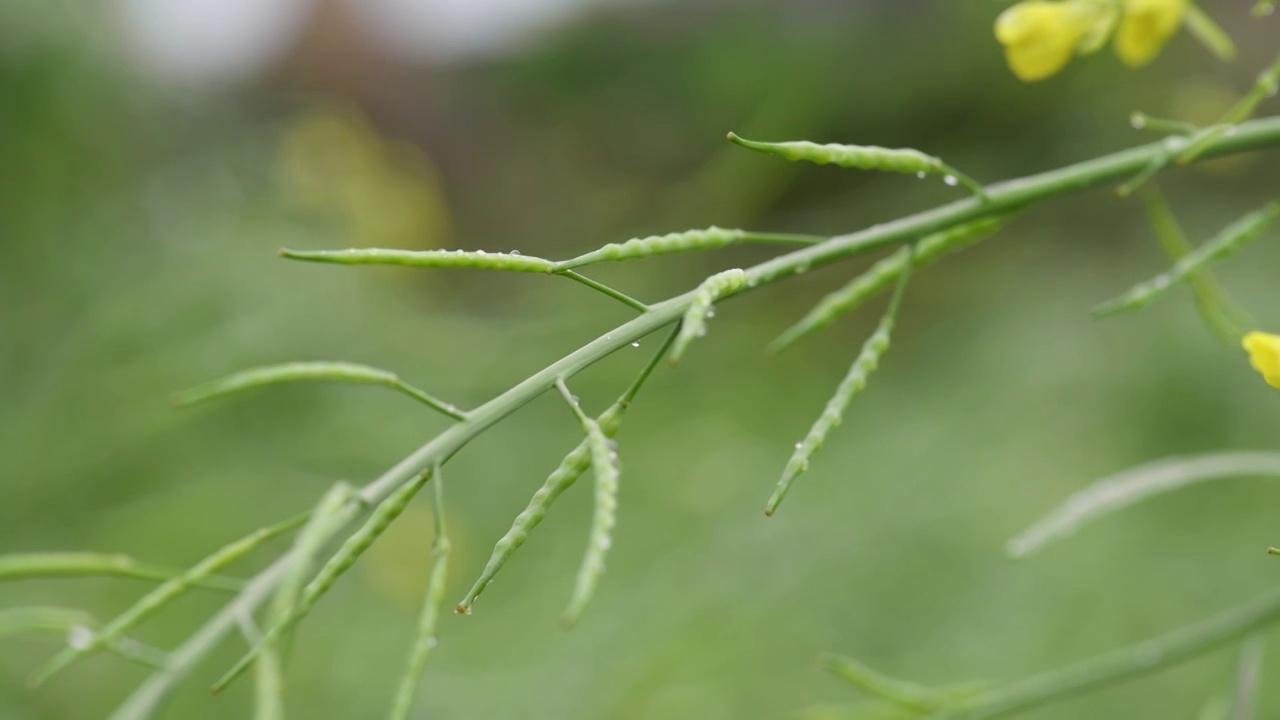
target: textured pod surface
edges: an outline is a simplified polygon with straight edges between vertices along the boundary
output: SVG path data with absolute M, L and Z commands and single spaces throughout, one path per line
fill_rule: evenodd
M 937 158 L 914 149 L 894 149 L 881 147 L 839 144 L 820 144 L 807 141 L 796 141 L 772 143 L 747 140 L 730 132 L 729 138 L 732 142 L 750 149 L 779 156 L 792 161 L 803 161 L 818 164 L 831 164 L 847 168 L 905 173 L 923 173 L 937 174 L 947 172 L 946 166 Z
M 437 268 L 467 268 L 517 272 L 545 273 L 553 271 L 555 264 L 550 260 L 513 253 L 492 253 L 483 251 L 437 250 L 416 251 L 372 248 L 349 249 L 328 251 L 308 251 L 281 249 L 281 256 L 290 259 L 340 264 L 353 264 L 394 265 Z
M 839 289 L 827 295 L 799 321 L 779 336 L 770 346 L 771 351 L 779 351 L 805 336 L 830 324 L 841 316 L 856 309 L 866 302 L 892 287 L 906 268 L 910 251 L 904 247 L 877 263 Z M 926 236 L 917 245 L 914 264 L 916 268 L 926 265 L 949 253 L 978 242 L 996 231 L 1005 220 L 1005 216 L 993 216 Z
M 1097 317 L 1103 317 L 1144 307 L 1177 283 L 1194 275 L 1209 265 L 1230 255 L 1261 234 L 1280 214 L 1280 202 L 1272 202 L 1260 209 L 1245 215 L 1224 229 L 1216 236 L 1177 261 L 1170 270 L 1135 286 L 1118 297 L 1097 306 L 1092 312 Z
M 866 387 L 869 377 L 877 367 L 881 358 L 888 348 L 893 324 L 892 318 L 885 317 L 873 334 L 868 338 L 847 374 L 804 439 L 797 447 L 784 469 L 783 475 L 767 505 L 766 514 L 772 515 L 796 478 L 808 469 L 811 457 L 821 448 L 831 430 L 841 423 L 843 412 L 858 394 Z
M 745 271 L 738 269 L 732 269 L 711 276 L 699 286 L 689 307 L 684 314 L 681 325 L 672 347 L 670 361 L 672 365 L 677 364 L 693 340 L 706 334 L 707 319 L 712 316 L 713 306 L 715 302 L 740 290 L 746 285 Z
M 673 253 L 723 247 L 746 238 L 746 232 L 735 229 L 724 229 L 713 226 L 709 228 L 629 239 L 622 243 L 610 243 L 596 250 L 557 264 L 557 269 L 567 269 L 606 261 L 615 262 Z
M 183 573 L 166 581 L 145 595 L 126 611 L 109 622 L 87 642 L 77 647 L 69 647 L 57 655 L 34 675 L 33 682 L 39 683 L 89 653 L 119 640 L 122 635 L 193 587 L 270 540 L 302 525 L 308 517 L 304 514 L 267 528 L 263 528 L 216 551 Z
M 406 670 L 399 685 L 390 716 L 391 720 L 407 720 L 410 712 L 419 681 L 431 652 L 437 644 L 436 627 L 444 601 L 447 577 L 448 559 L 451 549 L 444 522 L 443 485 L 438 466 L 434 471 L 435 497 L 434 507 L 435 525 L 435 539 L 432 547 L 434 560 L 429 576 L 419 617 L 416 637 L 406 665 Z
M 575 624 L 589 603 L 604 572 L 608 553 L 612 545 L 612 532 L 616 523 L 620 473 L 613 444 L 596 421 L 583 416 L 581 420 L 586 433 L 591 466 L 595 480 L 593 517 L 586 550 L 576 578 L 571 598 L 562 617 L 563 624 L 570 627 Z
M 462 601 L 457 604 L 455 611 L 460 614 L 469 614 L 475 601 L 518 548 L 524 544 L 532 531 L 545 519 L 551 505 L 591 467 L 592 459 L 589 441 L 585 439 L 576 447 L 570 451 L 534 494 L 524 510 L 519 513 L 506 533 L 497 541 L 481 574 Z M 612 438 L 620 428 L 625 405 L 621 403 L 615 403 L 602 414 L 598 421 L 599 426 L 606 436 Z
M 309 612 L 315 604 L 376 540 L 404 510 L 412 499 L 430 477 L 430 473 L 425 472 L 417 475 L 400 486 L 375 508 L 363 525 L 352 534 L 321 568 L 314 579 L 305 586 L 293 612 L 285 622 L 272 625 L 262 640 L 236 663 L 237 664 L 215 683 L 213 690 L 218 692 L 247 669 L 264 649 L 275 643 Z

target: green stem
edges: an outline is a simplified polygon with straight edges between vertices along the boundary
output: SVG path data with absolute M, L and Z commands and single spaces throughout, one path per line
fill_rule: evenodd
M 747 289 L 759 287 L 817 265 L 827 264 L 875 248 L 905 241 L 988 215 L 1010 211 L 1036 201 L 1109 182 L 1136 172 L 1164 151 L 1164 143 L 1153 143 L 1044 173 L 988 186 L 986 202 L 972 196 L 937 208 L 796 250 L 747 269 Z M 443 462 L 495 424 L 552 388 L 558 377 L 570 377 L 616 351 L 683 316 L 696 293 L 692 291 L 648 307 L 649 311 L 602 335 L 470 412 L 468 421 L 447 428 L 359 491 L 364 503 L 348 507 L 339 515 L 350 524 L 424 469 Z M 287 554 L 253 578 L 243 592 L 172 653 L 167 667 L 145 681 L 113 716 L 111 720 L 134 720 L 150 716 L 165 700 L 177 682 L 192 670 L 236 624 L 239 614 L 250 612 L 268 597 L 289 562 Z M 1280 117 L 1252 121 L 1239 126 L 1235 133 L 1217 139 L 1205 155 L 1213 156 L 1236 153 L 1280 144 Z
M 938 716 L 947 720 L 984 720 L 1012 715 L 1044 704 L 1117 683 L 1183 662 L 1246 636 L 1258 628 L 1280 619 L 1280 589 L 1276 589 L 1258 599 L 1159 637 L 1116 650 L 997 689 L 976 699 L 972 707 Z
M 649 310 L 649 306 L 623 293 L 584 276 L 570 269 L 556 270 L 555 274 L 562 275 L 615 299 L 643 313 Z

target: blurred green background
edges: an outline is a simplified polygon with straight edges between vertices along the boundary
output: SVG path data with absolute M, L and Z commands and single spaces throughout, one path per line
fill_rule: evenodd
M 1036 172 L 1148 140 L 1126 124 L 1131 110 L 1201 121 L 1222 111 L 1275 51 L 1275 20 L 1252 21 L 1245 1 L 1211 5 L 1242 47 L 1240 60 L 1220 65 L 1184 34 L 1148 70 L 1126 71 L 1107 51 L 1037 86 L 1015 81 L 990 33 L 999 2 L 395 2 L 0 2 L 0 550 L 110 550 L 177 567 L 246 532 L 307 507 L 336 479 L 366 482 L 443 428 L 444 421 L 400 395 L 361 387 L 287 386 L 177 412 L 168 393 L 247 366 L 302 358 L 374 363 L 466 407 L 481 403 L 629 316 L 626 310 L 572 283 L 538 276 L 290 264 L 275 258 L 277 247 L 459 247 L 567 257 L 609 241 L 712 224 L 791 232 L 843 233 L 947 201 L 958 193 L 938 182 L 797 165 L 729 148 L 723 134 L 920 147 L 987 181 Z M 445 616 L 417 706 L 422 718 L 770 718 L 859 696 L 815 667 L 817 652 L 833 649 L 920 682 L 1014 679 L 1179 626 L 1254 596 L 1280 572 L 1260 551 L 1276 541 L 1273 483 L 1257 479 L 1210 484 L 1149 502 L 1023 561 L 1005 556 L 1004 541 L 1094 477 L 1170 454 L 1276 447 L 1280 397 L 1202 328 L 1182 289 L 1142 313 L 1095 324 L 1086 310 L 1167 265 L 1140 209 L 1103 188 L 1037 206 L 988 242 L 918 274 L 885 365 L 774 519 L 760 511 L 794 443 L 808 428 L 877 318 L 872 308 L 773 358 L 762 345 L 872 257 L 814 271 L 728 303 L 678 370 L 659 369 L 620 434 L 624 470 L 621 514 L 608 574 L 581 625 L 568 634 L 556 623 L 585 542 L 590 493 L 569 492 L 467 617 Z M 430 509 L 418 502 L 303 624 L 288 673 L 292 717 L 365 718 L 385 713 L 407 649 L 429 561 Z M 560 399 L 546 396 L 481 438 L 448 465 L 453 600 L 471 584 L 498 536 L 579 435 Z M 33 693 L 24 679 L 63 639 L 25 635 L 0 644 L 0 716 L 7 720 L 103 718 L 146 674 L 112 657 L 93 658 Z M 1230 679 L 1231 651 L 1026 715 L 1036 718 L 1188 718 Z M 1277 194 L 1275 152 L 1166 173 L 1160 181 L 1195 240 Z M 711 272 L 767 258 L 769 249 L 745 248 L 600 268 L 592 274 L 646 300 L 682 293 Z M 0 585 L 0 606 L 71 604 L 107 619 L 128 606 L 147 585 L 106 579 L 32 581 Z M 1273 231 L 1219 276 L 1269 329 L 1280 328 L 1275 292 L 1280 246 Z M 166 718 L 245 717 L 250 682 L 214 699 L 204 689 L 244 648 L 229 640 L 170 703 Z M 631 379 L 657 337 L 592 367 L 574 385 L 596 413 Z M 197 592 L 145 625 L 137 636 L 166 648 L 179 642 L 226 598 Z M 1278 660 L 1264 664 L 1263 717 L 1280 713 Z

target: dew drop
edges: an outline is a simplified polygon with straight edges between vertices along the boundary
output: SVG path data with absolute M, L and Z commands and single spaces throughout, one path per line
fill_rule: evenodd
M 477 255 L 484 255 L 487 253 L 482 249 L 478 249 L 476 252 Z
M 922 171 L 920 171 L 916 173 L 916 177 L 919 179 L 924 179 L 926 176 L 926 172 Z
M 521 253 L 518 249 L 514 249 L 509 253 L 514 256 L 518 256 L 522 254 Z
M 955 187 L 958 183 L 958 179 L 953 175 L 947 174 L 943 179 L 945 184 Z
M 636 348 L 640 347 L 640 343 L 639 341 L 635 341 L 631 343 L 632 348 L 633 347 L 637 347 Z
M 1130 125 L 1135 129 L 1142 129 L 1146 127 L 1146 117 L 1136 113 L 1130 117 Z
M 427 639 L 426 643 L 429 648 L 435 648 L 438 644 L 438 640 L 436 636 L 432 635 Z
M 89 648 L 94 639 L 94 631 L 87 627 L 80 625 L 70 628 L 67 638 L 67 643 L 72 649 L 79 650 L 85 650 Z
M 714 308 L 708 308 L 706 315 L 707 318 L 710 319 L 715 317 L 715 312 Z
M 796 442 L 794 446 L 794 448 L 798 450 L 802 448 L 803 444 L 802 442 Z

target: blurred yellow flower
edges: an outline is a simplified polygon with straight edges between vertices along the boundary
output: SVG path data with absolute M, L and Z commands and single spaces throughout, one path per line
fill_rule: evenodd
M 1244 338 L 1242 344 L 1249 354 L 1252 366 L 1262 374 L 1267 383 L 1276 388 L 1280 389 L 1280 335 L 1255 331 L 1247 334 Z
M 1009 67 L 1019 79 L 1029 82 L 1045 79 L 1061 70 L 1077 52 L 1091 50 L 1096 43 L 1091 40 L 1109 30 L 1114 14 L 1114 4 L 1097 0 L 1025 0 L 1005 10 L 998 18 L 995 25 L 995 36 L 1004 47 Z
M 1114 45 L 1118 58 L 1131 67 L 1140 67 L 1151 61 L 1171 38 L 1182 24 L 1189 7 L 1189 0 L 1123 0 L 1123 12 L 1116 33 Z

